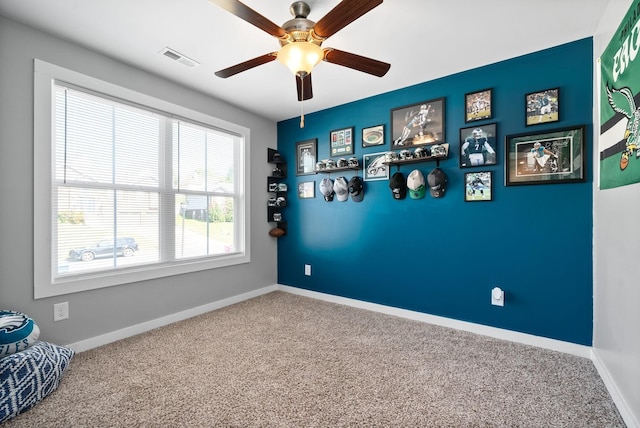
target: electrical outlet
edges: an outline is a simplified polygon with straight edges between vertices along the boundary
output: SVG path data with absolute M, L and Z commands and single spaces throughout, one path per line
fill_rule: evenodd
M 57 321 L 63 320 L 69 318 L 69 303 L 67 302 L 64 302 L 60 303 L 54 304 L 54 322 Z
M 311 265 L 307 264 L 305 264 L 305 275 L 307 276 L 311 276 Z
M 493 305 L 500 306 L 504 306 L 504 292 L 501 288 L 497 287 L 494 287 L 491 292 L 491 304 Z

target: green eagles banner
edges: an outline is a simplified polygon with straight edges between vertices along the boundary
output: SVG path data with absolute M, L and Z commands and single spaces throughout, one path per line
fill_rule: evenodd
M 600 136 L 599 141 L 600 189 L 608 189 L 640 182 L 640 151 L 638 146 L 640 142 L 640 0 L 634 0 L 613 38 L 600 58 L 601 83 L 600 88 Z

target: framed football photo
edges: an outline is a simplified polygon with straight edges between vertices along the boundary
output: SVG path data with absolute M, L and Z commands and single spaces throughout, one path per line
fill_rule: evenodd
M 526 111 L 526 126 L 555 122 L 559 120 L 559 108 L 560 104 L 559 93 L 559 88 L 553 88 L 531 93 L 525 95 Z
M 463 168 L 478 166 L 494 165 L 497 163 L 496 148 L 496 133 L 497 123 L 490 123 L 492 124 L 482 125 L 460 129 L 460 167 Z
M 465 94 L 465 122 L 470 122 L 492 118 L 492 89 L 487 89 L 476 92 Z
M 492 201 L 493 197 L 492 192 L 493 187 L 492 180 L 492 171 L 480 171 L 478 172 L 471 172 L 465 173 L 465 202 L 475 202 Z
M 437 144 L 445 143 L 445 97 L 397 108 L 391 110 L 391 127 L 392 149 L 397 149 L 420 145 Z
M 552 184 L 582 182 L 586 181 L 585 172 L 586 168 L 585 151 L 586 125 L 577 126 L 534 133 L 508 135 L 505 139 L 505 186 L 535 184 Z

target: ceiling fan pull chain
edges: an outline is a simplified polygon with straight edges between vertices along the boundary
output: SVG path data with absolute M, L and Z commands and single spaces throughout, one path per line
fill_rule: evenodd
M 300 128 L 304 128 L 304 113 L 303 109 L 304 97 L 304 79 L 299 75 L 296 76 L 301 79 L 301 95 L 302 93 L 301 100 L 301 113 L 300 124 Z

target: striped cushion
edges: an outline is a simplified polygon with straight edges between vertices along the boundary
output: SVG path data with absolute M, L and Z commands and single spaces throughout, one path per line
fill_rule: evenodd
M 37 341 L 40 333 L 39 329 L 34 320 L 22 313 L 13 311 L 0 310 L 0 358 L 26 349 Z
M 38 341 L 24 351 L 15 353 L 0 359 L 0 423 L 17 415 L 32 407 L 58 387 L 62 376 L 75 353 L 72 349 L 55 345 L 44 341 Z

